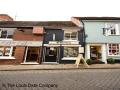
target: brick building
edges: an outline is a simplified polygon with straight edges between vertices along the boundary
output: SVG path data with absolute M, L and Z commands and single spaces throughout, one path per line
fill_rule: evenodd
M 32 64 L 30 63 L 35 64 L 39 64 L 41 61 L 42 44 L 43 38 L 43 32 L 44 32 L 42 27 L 37 25 L 39 23 L 37 22 L 31 22 L 23 21 L 25 22 L 19 21 L 1 21 L 0 24 L 0 64 Z

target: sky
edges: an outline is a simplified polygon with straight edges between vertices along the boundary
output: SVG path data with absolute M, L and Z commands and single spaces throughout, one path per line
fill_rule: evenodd
M 7 14 L 14 18 L 14 20 L 19 21 L 64 21 L 62 20 L 66 21 L 71 20 L 69 19 L 73 16 L 79 16 L 77 17 L 86 16 L 96 16 L 98 17 L 105 16 L 120 17 L 120 0 L 0 0 L 0 14 Z

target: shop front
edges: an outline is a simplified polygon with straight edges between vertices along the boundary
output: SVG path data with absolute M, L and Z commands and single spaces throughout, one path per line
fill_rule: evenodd
M 43 58 L 42 63 L 59 63 L 60 57 L 60 45 L 55 45 L 45 44 L 43 50 Z
M 0 64 L 39 64 L 41 61 L 41 55 L 42 41 L 17 41 L 9 40 L 3 41 L 5 40 L 0 40 Z
M 80 46 L 78 40 L 77 42 L 75 41 L 76 42 L 61 41 L 49 41 L 49 44 L 44 44 L 43 55 L 43 57 L 42 62 L 45 63 L 61 63 L 65 64 L 66 63 L 72 63 L 70 62 L 74 63 L 75 63 L 75 62 L 77 58 L 79 53 L 84 53 L 83 48 L 82 46 L 81 48 L 81 44 Z
M 86 59 L 90 59 L 96 62 L 97 61 L 101 61 L 105 63 L 106 64 L 107 64 L 106 55 L 107 55 L 106 50 L 106 44 L 86 44 L 86 53 L 85 51 L 86 55 Z

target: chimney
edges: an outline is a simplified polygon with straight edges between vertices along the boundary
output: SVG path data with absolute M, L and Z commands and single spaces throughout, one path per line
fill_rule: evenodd
M 0 21 L 13 21 L 13 18 L 6 14 L 0 14 Z

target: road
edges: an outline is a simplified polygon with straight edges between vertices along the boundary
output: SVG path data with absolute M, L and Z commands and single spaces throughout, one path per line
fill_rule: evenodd
M 79 70 L 39 70 L 21 71 L 0 71 L 0 90 L 120 90 L 120 69 L 81 69 Z

